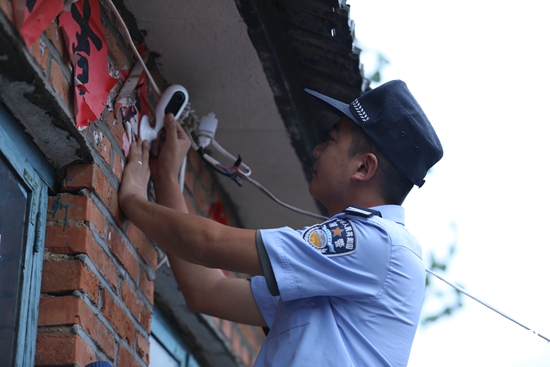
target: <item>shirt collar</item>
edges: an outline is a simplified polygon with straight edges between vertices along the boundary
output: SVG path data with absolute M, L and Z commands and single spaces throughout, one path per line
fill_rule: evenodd
M 359 206 L 352 205 L 347 207 L 344 211 L 347 214 L 354 215 L 358 215 L 364 217 L 370 217 L 374 215 L 380 215 L 380 217 L 393 221 L 400 224 L 404 226 L 404 207 L 397 205 L 384 205 L 376 206 L 368 208 L 364 208 Z

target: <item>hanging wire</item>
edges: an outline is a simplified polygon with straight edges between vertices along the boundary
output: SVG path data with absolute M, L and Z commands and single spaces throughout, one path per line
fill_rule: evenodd
M 550 339 L 538 333 L 532 329 L 523 324 L 502 312 L 490 305 L 469 293 L 462 288 L 448 281 L 441 276 L 434 272 L 428 269 L 425 269 L 426 272 L 436 277 L 450 286 L 474 300 L 488 308 L 504 317 L 520 326 L 524 328 L 530 332 L 540 337 L 550 343 Z
M 277 198 L 268 190 L 258 182 L 250 177 L 251 171 L 249 167 L 242 163 L 228 167 L 225 166 L 204 152 L 202 148 L 197 145 L 192 138 L 189 130 L 184 125 L 184 129 L 191 140 L 191 145 L 212 168 L 217 172 L 232 179 L 241 186 L 239 178 L 250 183 L 276 202 L 282 206 L 298 213 L 322 220 L 326 220 L 327 217 L 294 207 L 281 201 Z M 426 268 L 426 272 L 436 277 L 458 291 L 520 326 L 550 343 L 550 339 L 538 333 L 534 330 L 530 328 L 469 293 L 462 288 L 448 281 L 440 275 Z M 112 0 L 108 0 L 108 3 L 124 31 L 127 39 L 136 57 L 144 69 L 152 87 L 159 96 L 162 95 L 156 83 L 145 64 L 134 43 L 124 21 L 115 6 Z M 225 156 L 237 160 L 213 139 L 211 144 Z M 180 176 L 180 183 L 183 192 L 183 176 Z M 166 256 L 162 262 L 163 264 L 166 260 Z M 244 171 L 239 168 L 239 166 L 243 167 Z M 183 171 L 185 166 L 182 166 Z
M 151 85 L 158 96 L 162 95 L 162 94 L 155 81 L 149 71 L 145 63 L 140 54 L 135 46 L 131 36 L 127 27 L 125 23 L 117 9 L 112 0 L 108 0 L 109 7 L 115 15 L 119 23 L 123 30 L 128 42 L 130 45 L 136 57 L 143 68 Z
M 250 177 L 246 176 L 241 176 L 244 180 L 249 182 L 259 189 L 273 200 L 282 206 L 286 208 L 294 211 L 301 214 L 309 216 L 314 218 L 323 220 L 323 221 L 327 219 L 327 217 L 301 209 L 285 203 L 281 201 L 277 198 L 268 190 L 258 182 Z

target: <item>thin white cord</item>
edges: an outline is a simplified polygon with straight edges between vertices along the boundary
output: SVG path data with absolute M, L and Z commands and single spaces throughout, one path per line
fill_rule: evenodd
M 221 154 L 234 162 L 238 159 L 224 149 L 215 139 L 212 139 L 210 145 L 213 147 Z M 246 164 L 242 163 L 241 164 L 239 168 L 244 176 L 248 176 L 251 174 L 251 170 Z
M 249 176 L 251 172 L 250 168 L 244 164 L 240 164 L 245 168 L 245 172 L 240 171 L 240 176 L 251 183 L 267 195 L 276 202 L 284 207 L 299 213 L 310 216 L 317 219 L 326 220 L 327 217 L 314 213 L 294 207 L 279 200 L 270 192 L 258 182 L 253 179 Z M 150 73 L 137 49 L 134 44 L 128 29 L 120 14 L 111 0 L 108 0 L 109 5 L 124 31 L 128 41 L 135 55 L 142 66 L 153 88 L 158 95 L 162 95 L 155 81 Z M 425 271 L 434 276 L 469 297 L 497 313 L 540 337 L 550 343 L 549 338 L 535 332 L 535 331 L 500 311 L 470 294 L 460 287 L 448 281 L 439 275 L 426 268 Z M 212 145 L 221 153 L 230 159 L 237 160 L 234 156 L 229 153 L 212 138 Z M 181 191 L 183 192 L 184 188 L 184 178 L 187 155 L 183 162 L 179 177 Z M 205 153 L 204 158 L 215 167 L 221 164 Z M 189 131 L 184 129 L 190 138 L 192 147 L 196 150 L 199 148 L 192 138 Z
M 123 29 L 128 42 L 132 48 L 135 55 L 142 66 L 153 88 L 159 97 L 162 94 L 155 81 L 150 73 L 137 49 L 134 44 L 132 38 L 126 25 L 120 14 L 117 9 L 112 0 L 108 0 L 108 3 L 111 9 L 114 13 L 121 26 Z
M 327 217 L 314 213 L 304 210 L 298 208 L 285 203 L 276 198 L 273 194 L 264 187 L 258 182 L 250 177 L 244 176 L 243 175 L 243 179 L 251 183 L 267 195 L 273 200 L 284 207 L 299 213 L 310 216 L 314 218 L 324 220 L 328 219 Z
M 428 273 L 436 277 L 450 286 L 469 297 L 502 316 L 524 328 L 545 340 L 550 343 L 550 339 L 536 332 L 532 329 L 521 323 L 509 316 L 479 299 L 475 297 L 467 292 L 462 288 L 448 281 L 441 276 L 432 271 L 428 269 L 425 269 Z

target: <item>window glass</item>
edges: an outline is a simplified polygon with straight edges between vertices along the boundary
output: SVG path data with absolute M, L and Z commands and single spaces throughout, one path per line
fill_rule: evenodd
M 155 307 L 154 310 L 152 325 L 152 333 L 149 339 L 150 343 L 150 363 L 149 367 L 200 367 L 200 365 L 189 351 L 188 347 L 183 341 L 176 329 L 167 317 L 160 312 L 159 308 Z
M 179 363 L 166 349 L 163 345 L 159 343 L 157 339 L 154 336 L 150 338 L 150 362 L 149 367 L 179 367 Z
M 3 360 L 13 361 L 14 342 L 17 338 L 18 308 L 21 285 L 21 279 L 23 250 L 25 246 L 25 232 L 28 203 L 28 193 L 20 183 L 17 176 L 12 172 L 11 167 L 4 156 L 0 154 L 0 280 L 0 354 Z

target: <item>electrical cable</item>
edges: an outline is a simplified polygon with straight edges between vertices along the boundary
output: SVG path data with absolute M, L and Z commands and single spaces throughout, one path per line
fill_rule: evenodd
M 504 317 L 520 326 L 524 328 L 530 332 L 540 337 L 550 343 L 550 339 L 538 333 L 532 329 L 500 311 L 492 306 L 483 301 L 476 297 L 470 294 L 462 288 L 448 281 L 441 276 L 430 270 L 426 268 L 425 271 L 430 274 L 436 277 L 450 286 L 474 300 L 488 308 Z
M 216 149 L 219 152 L 226 157 L 233 160 L 233 161 L 237 161 L 237 158 L 236 158 L 231 154 L 224 149 L 215 139 L 212 139 L 210 145 Z M 239 167 L 243 167 L 244 169 L 245 170 L 241 169 L 241 175 L 248 176 L 251 174 L 251 170 L 246 164 L 242 163 L 240 163 Z
M 160 97 L 162 94 L 155 81 L 149 71 L 145 63 L 137 49 L 134 44 L 132 38 L 126 25 L 120 14 L 117 9 L 112 0 L 108 0 L 108 4 L 115 15 L 122 28 L 123 29 L 128 42 L 130 45 L 136 57 L 142 66 L 153 88 Z
M 192 138 L 189 130 L 185 126 L 184 129 L 190 139 L 193 149 L 200 153 L 201 157 L 217 172 L 231 178 L 239 184 L 238 177 L 249 182 L 273 200 L 284 207 L 299 213 L 310 216 L 317 219 L 324 220 L 328 219 L 327 217 L 294 207 L 281 201 L 277 198 L 268 190 L 258 182 L 250 177 L 251 169 L 243 163 L 239 165 L 245 168 L 244 172 L 240 169 L 238 164 L 228 167 L 222 165 L 216 160 L 204 152 L 203 147 L 199 147 Z M 436 277 L 458 291 L 462 293 L 481 304 L 532 333 L 540 337 L 550 343 L 550 339 L 540 334 L 523 324 L 469 293 L 462 288 L 448 281 L 440 275 L 426 268 L 426 272 Z M 121 16 L 115 6 L 112 0 L 107 1 L 124 31 L 128 41 L 133 51 L 144 70 L 153 88 L 158 95 L 162 95 L 157 85 L 134 44 L 130 34 Z M 213 139 L 211 144 L 223 155 L 236 161 L 241 161 L 228 152 Z M 187 159 L 184 159 L 184 163 L 180 172 L 180 187 L 183 193 L 185 163 Z
M 314 213 L 304 210 L 298 208 L 285 203 L 281 201 L 277 198 L 268 190 L 258 182 L 250 177 L 246 176 L 242 176 L 243 180 L 248 181 L 268 196 L 273 200 L 282 206 L 286 208 L 294 211 L 317 219 L 326 220 L 327 217 Z

